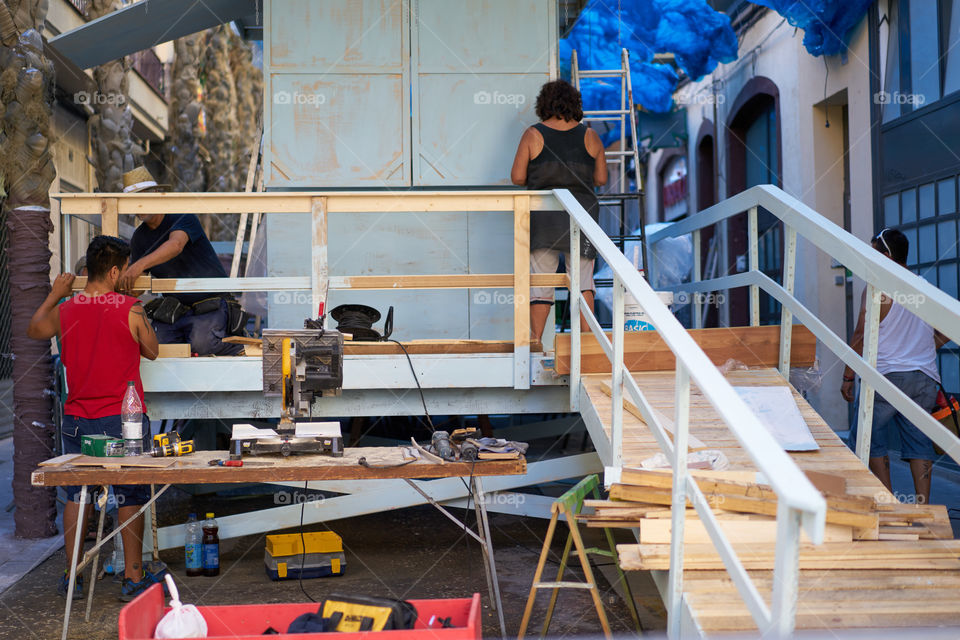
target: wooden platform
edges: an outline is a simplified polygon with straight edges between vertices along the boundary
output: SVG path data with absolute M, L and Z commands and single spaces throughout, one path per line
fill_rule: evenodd
M 957 589 L 960 584 L 960 570 L 950 568 L 957 560 L 944 560 L 943 569 L 893 570 L 885 567 L 881 554 L 871 568 L 841 569 L 801 569 L 797 621 L 797 629 L 873 628 L 960 625 L 960 609 L 957 605 Z M 847 493 L 873 497 L 879 503 L 881 531 L 885 522 L 911 521 L 918 517 L 917 507 L 899 504 L 814 410 L 795 390 L 794 396 L 802 414 L 820 447 L 819 451 L 790 454 L 801 469 L 841 475 L 847 479 Z M 692 615 L 705 633 L 751 630 L 757 627 L 725 570 L 685 570 L 684 587 Z M 756 471 L 755 466 L 699 390 L 692 385 L 690 418 L 691 432 L 708 447 L 723 450 L 733 470 Z M 639 467 L 641 462 L 661 451 L 643 421 L 624 410 L 624 467 Z M 657 371 L 632 374 L 652 405 L 672 418 L 674 409 L 674 371 Z M 927 515 L 919 516 L 924 532 L 922 544 L 936 544 L 935 538 L 953 538 L 945 506 L 931 504 L 923 508 Z M 608 438 L 611 398 L 603 392 L 603 382 L 609 383 L 609 374 L 584 376 L 583 382 L 591 401 L 605 425 Z M 774 368 L 732 372 L 727 377 L 734 386 L 788 385 Z M 749 571 L 769 605 L 772 586 L 772 569 Z

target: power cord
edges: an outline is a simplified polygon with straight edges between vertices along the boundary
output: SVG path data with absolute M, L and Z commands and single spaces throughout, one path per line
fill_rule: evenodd
M 425 401 L 425 397 L 413 364 L 405 345 L 398 341 L 390 338 L 385 338 L 383 342 L 391 342 L 397 344 L 401 349 L 405 356 L 414 379 L 419 393 L 428 427 L 431 433 L 432 433 L 436 430 L 434 426 Z
M 312 602 L 316 603 L 317 601 L 306 592 L 303 583 L 303 575 L 305 562 L 306 548 L 304 536 L 303 525 L 304 516 L 306 501 L 306 494 L 301 501 L 301 507 L 299 531 L 301 542 L 301 563 L 298 578 L 299 586 L 305 597 L 306 597 Z M 304 486 L 304 493 L 308 490 L 308 481 L 305 481 Z

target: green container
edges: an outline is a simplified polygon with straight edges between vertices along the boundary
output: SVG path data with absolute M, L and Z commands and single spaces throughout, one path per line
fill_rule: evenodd
M 81 454 L 94 457 L 123 457 L 124 451 L 123 440 L 103 434 L 95 434 L 93 435 L 84 435 L 81 439 Z

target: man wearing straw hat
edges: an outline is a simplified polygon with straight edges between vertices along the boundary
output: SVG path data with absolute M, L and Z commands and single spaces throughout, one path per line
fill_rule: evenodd
M 132 290 L 137 278 L 145 272 L 159 278 L 205 278 L 228 277 L 202 227 L 197 216 L 192 214 L 149 214 L 137 216 L 141 221 L 131 239 L 131 263 L 122 275 L 120 285 L 126 290 Z M 242 345 L 224 343 L 222 338 L 239 331 L 244 316 L 227 293 L 167 293 L 157 301 L 152 301 L 146 306 L 160 343 L 190 343 L 192 352 L 202 355 L 235 355 L 242 351 Z M 166 190 L 167 186 L 158 184 L 148 170 L 141 166 L 123 175 L 124 193 L 152 192 Z

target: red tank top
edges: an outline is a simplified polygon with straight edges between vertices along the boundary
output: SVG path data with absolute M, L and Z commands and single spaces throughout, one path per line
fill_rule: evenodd
M 92 298 L 81 293 L 59 305 L 61 336 L 61 357 L 66 370 L 68 397 L 64 409 L 65 414 L 91 419 L 120 414 L 122 401 L 128 381 L 132 380 L 143 403 L 143 391 L 140 373 L 140 355 L 139 344 L 131 335 L 129 323 L 130 308 L 139 300 L 116 292 Z

